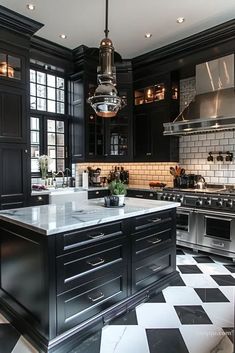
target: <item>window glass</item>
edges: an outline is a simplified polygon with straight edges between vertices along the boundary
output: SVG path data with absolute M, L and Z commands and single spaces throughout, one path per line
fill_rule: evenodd
M 64 79 L 51 74 L 47 74 L 43 72 L 31 69 L 30 72 L 30 109 L 42 111 L 47 111 L 51 113 L 65 114 L 65 104 L 64 106 L 65 98 L 65 94 L 64 90 L 65 88 Z M 37 97 L 35 98 L 31 97 Z
M 64 91 L 64 79 L 59 77 L 57 77 L 57 83 L 56 87 L 60 89 L 63 89 Z
M 64 121 L 57 121 L 56 124 L 56 131 L 60 133 L 64 133 Z
M 42 72 L 38 71 L 37 72 L 37 82 L 38 84 L 42 84 L 45 85 L 46 83 L 46 74 Z
M 55 87 L 55 78 L 57 78 L 53 75 L 51 75 L 47 74 L 47 85 L 53 87 Z
M 47 101 L 48 105 L 48 110 L 47 108 L 48 112 L 56 113 L 54 112 L 56 112 L 56 108 L 55 101 L 49 100 Z
M 55 133 L 48 133 L 48 145 L 55 145 Z
M 45 111 L 46 109 L 46 99 L 38 98 L 37 99 L 37 110 Z
M 37 85 L 37 96 L 40 97 L 46 98 L 46 87 L 42 85 Z
M 30 82 L 36 82 L 36 71 L 31 69 L 30 70 Z
M 50 132 L 55 132 L 55 120 L 47 120 L 47 130 Z
M 48 99 L 53 100 L 55 100 L 55 92 L 56 92 L 54 88 L 50 87 L 48 87 L 47 90 L 47 95 Z

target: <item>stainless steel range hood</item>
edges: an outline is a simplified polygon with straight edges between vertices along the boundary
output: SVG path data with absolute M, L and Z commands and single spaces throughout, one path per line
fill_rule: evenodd
M 164 123 L 164 135 L 182 135 L 195 133 L 215 131 L 235 129 L 235 100 L 234 77 L 234 54 L 232 54 L 227 56 L 201 64 L 196 66 L 196 96 L 189 104 L 176 118 L 173 123 Z

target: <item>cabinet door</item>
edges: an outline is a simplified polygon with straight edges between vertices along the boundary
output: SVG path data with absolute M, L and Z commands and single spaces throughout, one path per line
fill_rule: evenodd
M 18 207 L 25 206 L 28 193 L 29 178 L 27 178 L 28 162 L 28 156 L 27 152 L 26 145 L 21 145 L 1 144 L 0 149 L 0 204 L 1 209 L 13 208 Z
M 78 79 L 70 82 L 70 91 L 69 100 L 70 102 L 69 107 L 69 111 L 71 116 L 70 121 L 70 132 L 71 148 L 72 162 L 76 163 L 75 162 L 83 160 L 85 153 L 85 149 L 84 126 L 84 95 L 83 78 Z
M 167 106 L 163 106 L 151 111 L 150 115 L 151 123 L 151 132 L 152 148 L 152 152 L 155 161 L 160 162 L 165 162 L 178 161 L 178 137 L 166 136 L 163 135 L 164 128 L 163 127 L 163 123 L 170 121 L 170 113 Z
M 87 107 L 87 145 L 86 143 L 87 149 L 87 159 L 92 160 L 98 160 L 102 159 L 107 156 L 107 154 L 105 150 L 105 135 L 106 129 L 105 122 L 103 118 L 97 116 L 91 107 Z
M 151 119 L 148 113 L 149 112 L 142 112 L 135 114 L 134 121 L 134 156 L 135 160 L 144 160 L 142 161 L 152 160 L 153 156 L 152 151 L 152 134 Z
M 1 87 L 0 90 L 0 141 L 5 142 L 14 142 L 19 143 L 26 142 L 27 125 L 26 102 L 26 96 L 25 92 L 19 89 L 13 88 Z

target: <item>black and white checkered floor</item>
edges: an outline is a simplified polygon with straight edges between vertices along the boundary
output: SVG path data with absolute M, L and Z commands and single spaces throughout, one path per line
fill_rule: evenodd
M 133 311 L 116 319 L 93 336 L 86 340 L 70 353 L 234 353 L 234 330 L 235 266 L 231 260 L 216 256 L 203 254 L 196 254 L 184 249 L 177 249 L 177 265 L 182 279 L 146 302 L 141 304 Z M 37 352 L 0 314 L 0 353 L 35 353 Z

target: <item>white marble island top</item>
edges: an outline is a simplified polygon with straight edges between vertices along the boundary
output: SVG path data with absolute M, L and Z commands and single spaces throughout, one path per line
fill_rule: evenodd
M 76 202 L 66 202 L 68 203 L 58 205 L 54 204 L 22 208 L 6 210 L 0 212 L 0 219 L 23 227 L 37 232 L 41 234 L 48 235 L 79 229 L 100 224 L 119 220 L 168 209 L 180 206 L 180 203 L 154 200 L 146 200 L 126 197 L 125 202 L 125 206 L 121 208 L 108 208 L 104 207 L 104 199 L 95 199 L 83 201 L 82 203 Z

